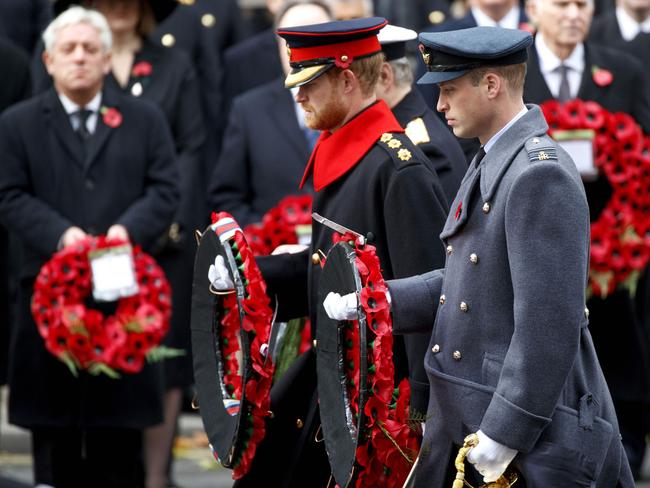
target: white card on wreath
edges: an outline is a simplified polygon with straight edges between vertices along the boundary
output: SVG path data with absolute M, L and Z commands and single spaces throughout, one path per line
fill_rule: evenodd
M 594 161 L 594 147 L 593 140 L 596 133 L 592 130 L 558 130 L 553 132 L 552 136 L 558 143 L 571 157 L 584 181 L 592 181 L 596 179 L 598 175 L 598 170 L 595 166 Z
M 135 273 L 132 249 L 131 245 L 120 245 L 89 252 L 88 256 L 91 270 L 93 289 L 93 296 L 96 301 L 107 302 L 134 295 L 139 292 Z

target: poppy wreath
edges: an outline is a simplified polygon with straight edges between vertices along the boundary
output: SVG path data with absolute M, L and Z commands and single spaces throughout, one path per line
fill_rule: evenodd
M 387 287 L 380 270 L 380 263 L 374 245 L 360 244 L 355 235 L 334 233 L 333 242 L 346 241 L 355 248 L 355 264 L 361 278 L 362 287 L 360 295 L 361 304 L 366 315 L 368 327 L 367 336 L 367 379 L 368 391 L 364 411 L 359 413 L 360 344 L 358 320 L 348 321 L 345 327 L 345 356 L 348 382 L 347 392 L 352 413 L 356 420 L 362 412 L 366 422 L 360 432 L 356 454 L 356 487 L 401 488 L 419 452 L 419 435 L 411 426 L 409 415 L 410 399 L 410 384 L 406 378 L 395 388 L 394 380 L 392 321 L 389 304 L 386 297 Z
M 255 255 L 269 255 L 278 246 L 284 244 L 294 244 L 298 242 L 296 227 L 302 225 L 311 225 L 312 221 L 311 213 L 312 207 L 312 197 L 308 195 L 292 195 L 286 197 L 264 215 L 261 222 L 249 225 L 243 230 L 251 249 Z
M 241 406 L 240 414 L 244 418 L 241 448 L 233 461 L 233 479 L 239 479 L 248 472 L 258 446 L 265 434 L 265 418 L 270 415 L 270 391 L 273 379 L 274 365 L 270 357 L 267 357 L 273 314 L 262 275 L 255 261 L 254 254 L 243 233 L 238 229 L 232 238 L 227 240 L 223 245 L 230 245 L 244 289 L 244 298 L 239 303 L 235 293 L 223 295 L 220 335 L 220 342 L 223 346 L 221 355 L 224 359 L 222 382 L 231 400 L 239 401 Z M 237 358 L 240 347 L 238 336 L 241 331 L 249 333 L 251 367 L 245 369 L 242 376 Z M 224 218 L 233 219 L 227 212 L 212 213 L 212 224 Z M 243 309 L 243 317 L 240 323 L 240 304 Z
M 650 186 L 650 137 L 644 134 L 633 118 L 624 113 L 611 113 L 595 102 L 578 100 L 573 100 L 563 104 L 553 100 L 542 103 L 541 108 L 549 126 L 549 135 L 559 130 L 578 130 L 589 129 L 594 131 L 594 163 L 599 173 L 606 175 L 612 190 L 612 195 L 596 221 L 591 223 L 591 249 L 588 293 L 605 298 L 620 286 L 634 293 L 639 276 L 650 258 L 650 196 L 647 191 Z
M 75 377 L 81 369 L 95 375 L 105 374 L 116 379 L 120 376 L 118 372 L 137 373 L 143 368 L 145 360 L 153 361 L 184 354 L 183 352 L 159 346 L 168 329 L 171 312 L 171 292 L 169 284 L 162 270 L 153 259 L 137 246 L 133 248 L 133 258 L 138 288 L 137 294 L 119 299 L 114 315 L 106 316 L 100 311 L 87 307 L 85 303 L 92 290 L 92 280 L 88 253 L 94 251 L 123 245 L 129 242 L 99 236 L 85 239 L 54 254 L 52 258 L 43 265 L 35 281 L 31 307 L 31 311 L 39 332 L 45 342 L 46 349 L 67 365 Z

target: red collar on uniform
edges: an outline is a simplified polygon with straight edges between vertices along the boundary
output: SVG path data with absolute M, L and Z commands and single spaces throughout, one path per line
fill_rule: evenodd
M 314 191 L 319 191 L 346 173 L 358 163 L 367 153 L 384 132 L 405 132 L 384 101 L 378 101 L 362 111 L 334 133 L 327 131 L 322 132 L 315 146 L 308 163 L 300 185 L 301 189 L 313 171 Z

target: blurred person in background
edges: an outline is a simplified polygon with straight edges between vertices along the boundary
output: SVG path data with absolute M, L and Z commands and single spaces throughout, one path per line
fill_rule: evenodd
M 50 0 L 3 0 L 0 3 L 0 36 L 9 40 L 22 49 L 28 56 L 32 56 L 39 42 L 41 34 L 52 18 L 52 9 Z
M 122 375 L 119 380 L 82 371 L 75 377 L 64 363 L 48 351 L 29 311 L 34 281 L 42 265 L 60 248 L 70 246 L 90 235 L 106 234 L 149 249 L 161 233 L 171 224 L 178 203 L 177 172 L 172 138 L 162 112 L 150 104 L 124 96 L 103 86 L 105 77 L 110 70 L 112 37 L 107 23 L 102 14 L 75 6 L 57 17 L 44 32 L 46 66 L 55 87 L 4 112 L 0 120 L 0 150 L 3 155 L 3 170 L 0 174 L 0 219 L 21 241 L 22 256 L 16 330 L 12 337 L 9 377 L 9 422 L 31 430 L 35 484 L 59 487 L 142 487 L 142 430 L 162 421 L 162 376 L 160 366 L 148 364 L 138 373 Z M 110 107 L 121 116 L 110 121 L 99 111 Z
M 528 68 L 524 89 L 524 101 L 539 104 L 552 99 L 564 102 L 574 99 L 595 101 L 610 112 L 624 112 L 632 116 L 647 134 L 650 130 L 650 101 L 647 72 L 634 57 L 625 52 L 585 41 L 593 18 L 594 6 L 593 0 L 531 0 L 527 6 L 530 17 L 538 29 L 528 60 Z M 598 357 L 614 401 L 624 445 L 635 478 L 639 477 L 645 446 L 650 396 L 650 353 L 635 299 L 628 290 L 619 288 L 604 299 L 594 294 L 586 303 L 590 313 L 590 327 Z M 607 177 L 601 172 L 594 181 L 583 181 L 585 188 L 592 222 L 597 220 L 613 193 Z M 599 83 L 594 74 L 596 70 L 608 70 L 612 76 L 610 83 Z M 641 291 L 638 296 L 646 309 L 645 300 Z
M 195 245 L 193 231 L 204 225 L 203 196 L 196 188 L 201 188 L 202 166 L 202 147 L 205 140 L 205 127 L 203 122 L 198 80 L 189 57 L 182 50 L 156 45 L 149 37 L 155 26 L 173 12 L 177 2 L 171 0 L 93 0 L 82 3 L 96 9 L 106 17 L 113 37 L 110 65 L 111 69 L 105 81 L 107 88 L 152 102 L 162 110 L 170 127 L 175 145 L 181 195 L 180 203 L 172 224 L 159 238 L 153 255 L 163 269 L 172 287 L 172 315 L 169 331 L 165 339 L 165 345 L 184 350 L 184 356 L 164 360 L 163 367 L 165 380 L 164 423 L 146 430 L 144 444 L 147 488 L 166 487 L 177 420 L 181 409 L 184 388 L 190 386 L 193 381 L 189 324 L 193 265 Z M 55 5 L 58 12 L 77 0 L 59 0 Z
M 601 45 L 619 48 L 633 55 L 647 67 L 650 62 L 650 0 L 619 0 L 615 9 L 610 10 L 595 18 L 589 32 L 589 41 Z

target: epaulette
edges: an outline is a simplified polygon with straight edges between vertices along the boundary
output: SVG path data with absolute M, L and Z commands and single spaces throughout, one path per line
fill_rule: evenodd
M 557 150 L 557 144 L 549 137 L 545 136 L 543 137 L 534 137 L 526 141 L 525 146 L 530 162 L 547 161 L 553 160 L 558 161 Z
M 378 142 L 380 146 L 383 146 L 391 156 L 398 166 L 400 165 L 414 161 L 412 151 L 405 147 L 411 144 L 411 141 L 404 134 L 397 132 L 392 133 L 390 132 L 385 132 L 380 138 Z
M 430 137 L 426 125 L 421 117 L 417 117 L 408 123 L 405 128 L 405 133 L 414 144 L 418 145 L 430 142 Z

